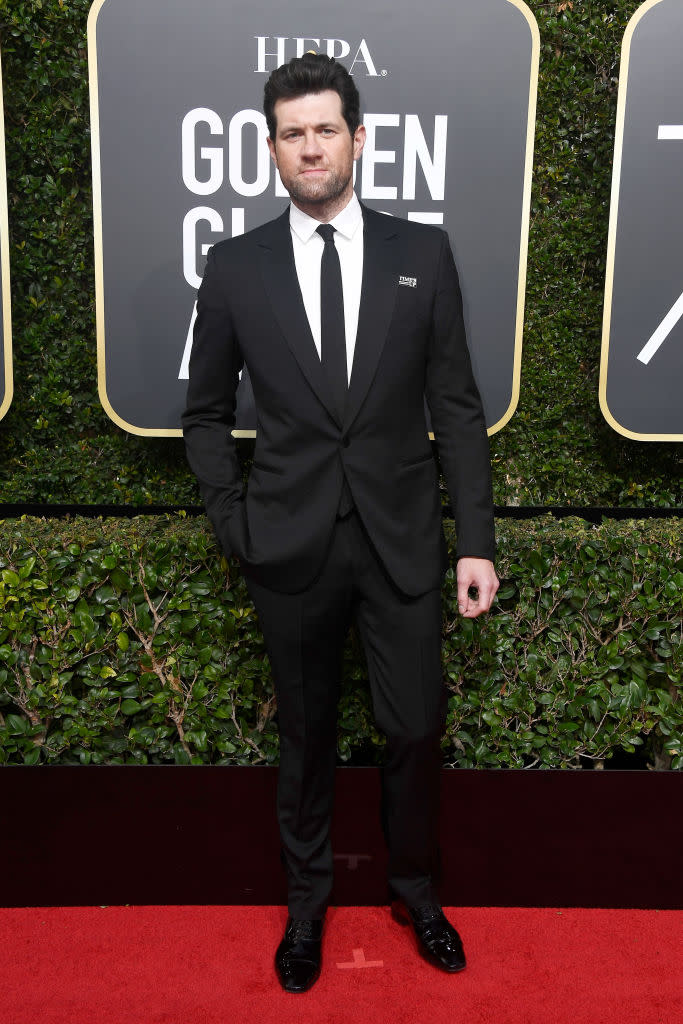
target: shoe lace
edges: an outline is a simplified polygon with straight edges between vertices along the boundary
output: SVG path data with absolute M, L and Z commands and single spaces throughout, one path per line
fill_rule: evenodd
M 316 935 L 318 922 L 311 920 L 292 920 L 289 925 L 288 931 L 290 940 L 294 941 L 307 940 L 313 940 L 318 936 Z
M 418 923 L 423 925 L 435 920 L 441 920 L 443 912 L 439 905 L 429 904 L 411 908 L 410 913 L 414 920 Z

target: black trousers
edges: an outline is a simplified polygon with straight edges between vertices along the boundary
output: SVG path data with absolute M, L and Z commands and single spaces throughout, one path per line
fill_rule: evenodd
M 299 918 L 321 918 L 326 910 L 332 883 L 333 863 L 330 834 L 336 749 L 336 721 L 343 648 L 350 623 L 354 618 L 366 657 L 376 724 L 387 737 L 387 757 L 382 772 L 382 823 L 389 853 L 388 882 L 393 893 L 411 905 L 438 901 L 434 889 L 438 860 L 437 824 L 439 800 L 440 744 L 447 701 L 441 673 L 441 595 L 438 589 L 413 598 L 402 594 L 387 576 L 365 532 L 356 511 L 337 520 L 324 566 L 315 582 L 303 592 L 293 595 L 274 592 L 247 578 L 247 586 L 257 612 L 271 663 L 277 699 L 281 749 L 277 803 L 282 846 L 287 871 L 290 915 Z

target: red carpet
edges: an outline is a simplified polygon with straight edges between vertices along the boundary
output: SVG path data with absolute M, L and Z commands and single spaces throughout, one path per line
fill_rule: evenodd
M 415 955 L 410 932 L 394 923 L 387 908 L 340 908 L 329 911 L 322 977 L 309 993 L 295 997 L 279 990 L 271 962 L 285 922 L 285 910 L 278 907 L 114 907 L 94 908 L 0 910 L 0 1021 L 4 1024 L 246 1024 L 508 1024 L 679 1024 L 683 1021 L 683 913 L 673 911 L 460 909 L 448 913 L 462 934 L 469 962 L 466 972 L 451 977 L 432 968 Z

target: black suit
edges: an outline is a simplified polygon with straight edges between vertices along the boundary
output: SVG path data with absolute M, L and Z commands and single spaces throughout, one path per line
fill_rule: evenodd
M 188 458 L 198 477 L 207 511 L 225 552 L 239 557 L 262 624 L 277 687 L 281 746 L 280 822 L 290 877 L 290 909 L 295 916 L 319 916 L 328 894 L 331 863 L 327 834 L 334 749 L 334 710 L 341 646 L 349 617 L 356 613 L 366 652 L 377 720 L 388 736 L 389 757 L 385 781 L 384 822 L 392 854 L 391 885 L 410 903 L 430 901 L 435 852 L 436 780 L 444 705 L 439 662 L 440 624 L 439 591 L 446 563 L 437 474 L 427 435 L 423 406 L 425 395 L 458 530 L 457 555 L 494 559 L 494 539 L 488 444 L 480 399 L 471 371 L 464 331 L 460 288 L 447 236 L 442 230 L 388 217 L 364 208 L 364 266 L 358 329 L 344 422 L 339 422 L 308 323 L 295 269 L 288 213 L 248 234 L 213 246 L 200 290 L 184 426 Z M 238 372 L 248 366 L 259 422 L 253 466 L 245 496 L 232 436 Z M 357 512 L 342 523 L 336 517 L 345 474 Z

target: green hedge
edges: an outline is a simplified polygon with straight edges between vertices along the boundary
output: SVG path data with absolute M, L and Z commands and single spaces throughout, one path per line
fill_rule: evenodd
M 274 709 L 263 645 L 241 579 L 227 581 L 205 521 L 151 519 L 135 521 L 4 522 L 0 531 L 0 763 L 270 763 L 278 757 Z M 496 611 L 485 623 L 457 623 L 451 579 L 445 589 L 444 674 L 452 690 L 444 762 L 466 766 L 601 766 L 631 758 L 654 767 L 682 767 L 680 523 L 612 523 L 593 530 L 579 522 L 500 522 L 502 586 Z M 97 397 L 86 39 L 87 0 L 0 0 L 0 25 L 6 122 L 15 377 L 15 400 L 0 426 L 0 502 L 185 503 L 199 500 L 179 440 L 128 436 L 106 419 Z M 629 441 L 610 430 L 601 417 L 596 399 L 619 56 L 624 29 L 639 0 L 528 1 L 542 33 L 521 400 L 512 422 L 492 439 L 495 496 L 498 504 L 682 505 L 677 446 Z M 383 739 L 374 731 L 357 643 L 346 651 L 346 686 L 340 710 L 339 752 L 343 760 L 373 761 Z M 247 464 L 252 446 L 243 443 L 239 452 Z
M 259 764 L 277 761 L 276 709 L 263 642 L 242 579 L 222 561 L 205 520 L 148 517 L 135 520 L 7 521 L 0 523 L 0 764 Z M 593 528 L 578 520 L 544 520 L 499 522 L 501 587 L 493 613 L 484 622 L 459 619 L 452 573 L 445 584 L 443 670 L 450 693 L 448 723 L 443 742 L 444 763 L 466 767 L 599 767 L 640 750 L 642 766 L 683 768 L 683 643 L 680 612 L 683 605 L 683 563 L 678 520 L 607 523 Z M 383 741 L 373 724 L 362 656 L 354 639 L 345 652 L 345 679 L 340 707 L 338 742 L 340 759 L 371 764 L 380 755 Z
M 14 317 L 15 401 L 0 426 L 0 502 L 184 503 L 198 500 L 195 484 L 186 467 L 180 441 L 127 436 L 104 416 L 97 397 L 86 39 L 87 0 L 0 0 L 0 40 L 3 61 Z M 540 28 L 542 47 L 534 170 L 521 399 L 516 417 L 493 440 L 494 487 L 498 504 L 625 505 L 682 505 L 676 445 L 628 441 L 608 428 L 598 409 L 598 372 L 619 54 L 626 25 L 639 0 L 566 0 L 552 4 L 528 0 Z

